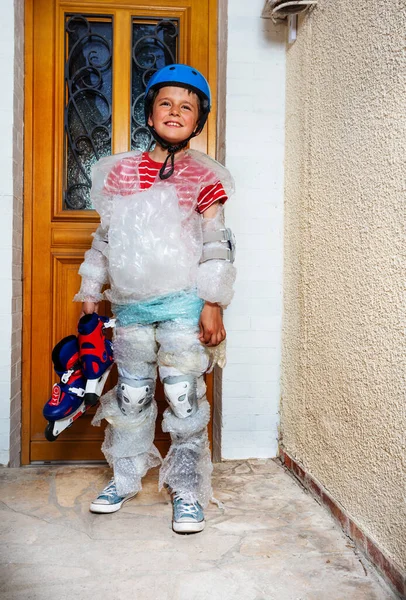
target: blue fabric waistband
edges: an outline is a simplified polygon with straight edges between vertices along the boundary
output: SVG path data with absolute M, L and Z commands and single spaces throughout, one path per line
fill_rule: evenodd
M 182 291 L 171 294 L 151 299 L 146 301 L 133 303 L 124 305 L 112 304 L 112 310 L 115 317 L 116 317 L 118 326 L 127 326 L 133 324 L 150 324 L 163 321 L 176 320 L 189 321 L 197 326 L 204 303 L 204 301 L 194 292 Z

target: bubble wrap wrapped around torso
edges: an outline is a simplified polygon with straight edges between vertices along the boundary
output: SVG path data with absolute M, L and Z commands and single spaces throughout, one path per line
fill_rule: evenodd
M 228 197 L 233 192 L 233 179 L 224 167 L 206 155 L 189 149 L 175 161 L 175 171 L 168 180 L 160 180 L 159 175 L 151 187 L 142 191 L 140 187 L 138 168 L 142 158 L 142 152 L 133 152 L 100 159 L 93 169 L 92 201 L 101 218 L 102 227 L 108 232 L 108 244 L 105 251 L 111 288 L 106 291 L 106 297 L 113 303 L 122 304 L 140 301 L 196 287 L 197 270 L 202 251 L 202 216 L 196 209 L 200 192 L 206 187 L 221 182 Z

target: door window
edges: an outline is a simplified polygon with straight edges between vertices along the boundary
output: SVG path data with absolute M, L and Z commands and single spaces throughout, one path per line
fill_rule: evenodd
M 131 150 L 144 150 L 149 149 L 153 143 L 153 139 L 146 125 L 144 115 L 144 92 L 151 75 L 157 70 L 167 65 L 178 62 L 179 50 L 179 24 L 178 19 L 146 19 L 135 18 L 132 24 L 132 52 L 131 111 Z
M 113 52 L 112 54 L 113 30 L 112 18 L 107 16 L 88 17 L 77 14 L 67 14 L 65 22 L 65 113 L 64 117 L 65 133 L 65 163 L 64 210 L 92 209 L 90 198 L 91 176 L 91 167 L 100 158 L 111 154 Z

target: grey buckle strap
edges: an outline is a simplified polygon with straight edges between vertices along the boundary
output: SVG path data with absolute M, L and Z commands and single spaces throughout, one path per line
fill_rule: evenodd
M 106 248 L 108 243 L 107 240 L 93 239 L 92 246 L 92 248 L 97 250 L 103 253 Z
M 203 243 L 204 243 L 202 256 L 200 262 L 201 263 L 211 260 L 224 260 L 233 263 L 235 259 L 235 238 L 230 228 L 224 228 L 219 230 L 213 231 L 205 232 L 203 238 Z M 222 246 L 208 248 L 207 245 L 216 242 L 220 242 Z
M 210 243 L 219 241 L 222 242 L 229 242 L 233 234 L 232 233 L 230 228 L 224 228 L 219 230 L 205 232 L 203 238 L 203 243 Z
M 204 249 L 202 257 L 200 262 L 202 263 L 211 260 L 224 260 L 229 262 L 233 262 L 233 253 L 231 248 L 226 247 L 222 248 L 218 248 Z

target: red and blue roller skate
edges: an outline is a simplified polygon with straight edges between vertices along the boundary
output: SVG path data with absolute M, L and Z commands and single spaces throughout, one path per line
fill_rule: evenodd
M 52 352 L 52 359 L 56 373 L 60 376 L 60 382 L 53 385 L 51 398 L 44 407 L 43 414 L 48 421 L 45 431 L 45 436 L 48 441 L 54 441 L 65 429 L 69 427 L 92 406 L 97 403 L 113 364 L 112 343 L 105 336 L 105 329 L 114 326 L 114 320 L 106 317 L 102 317 L 94 313 L 81 318 L 78 325 L 79 336 L 71 335 L 64 338 L 55 346 Z
M 68 427 L 79 417 L 85 412 L 84 396 L 85 394 L 86 380 L 82 372 L 79 354 L 79 344 L 76 336 L 71 335 L 62 339 L 54 348 L 52 352 L 52 359 L 56 373 L 60 376 L 60 382 L 53 385 L 51 398 L 45 405 L 43 411 L 44 418 L 48 420 L 48 424 L 45 430 L 45 437 L 50 441 L 54 441 L 62 431 Z
M 105 329 L 114 326 L 114 320 L 94 314 L 85 315 L 79 320 L 78 329 L 79 353 L 82 367 L 82 371 L 87 380 L 84 398 L 85 406 L 94 406 L 98 401 L 103 389 L 106 380 L 113 364 L 113 359 L 112 342 L 105 337 Z

